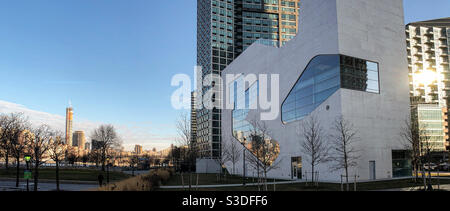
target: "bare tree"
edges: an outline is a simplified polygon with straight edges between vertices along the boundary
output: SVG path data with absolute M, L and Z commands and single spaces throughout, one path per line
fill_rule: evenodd
M 216 159 L 219 163 L 221 167 L 221 171 L 220 173 L 221 175 L 225 173 L 224 170 L 223 170 L 227 162 L 231 161 L 230 146 L 227 142 L 223 141 L 221 143 L 221 150 L 220 148 L 221 155 L 220 157 Z
M 343 118 L 344 117 L 340 117 L 335 120 L 334 125 L 334 130 L 335 134 L 331 135 L 332 139 L 332 146 L 334 150 L 331 157 L 335 162 L 331 169 L 335 171 L 344 170 L 345 174 L 347 187 L 347 192 L 350 189 L 349 184 L 349 169 L 357 166 L 357 161 L 359 158 L 359 150 L 356 149 L 355 144 L 359 139 L 357 136 L 357 132 L 351 123 Z
M 188 165 L 189 179 L 189 189 L 191 188 L 192 172 L 192 168 L 193 170 L 195 164 L 195 160 L 197 156 L 197 149 L 191 135 L 191 123 L 189 118 L 187 114 L 185 113 L 181 113 L 176 123 L 176 127 L 179 137 L 177 141 L 181 146 L 182 147 L 187 147 L 182 156 L 182 160 Z
M 404 127 L 402 129 L 400 134 L 402 138 L 400 140 L 403 147 L 409 151 L 412 162 L 413 170 L 415 174 L 415 182 L 417 182 L 418 178 L 418 172 L 420 168 L 421 158 L 421 138 L 424 134 L 420 135 L 425 131 L 419 125 L 419 123 L 416 115 L 412 114 L 410 118 L 407 118 L 404 123 Z
M 54 131 L 48 126 L 46 125 L 42 125 L 36 129 L 32 130 L 33 135 L 32 135 L 30 143 L 30 148 L 32 156 L 34 163 L 34 191 L 37 191 L 38 187 L 39 169 L 39 168 L 44 162 L 45 157 L 48 150 L 50 141 L 54 135 Z
M 431 135 L 428 129 L 427 131 L 428 125 L 424 124 L 420 126 L 420 133 L 419 131 L 420 138 L 420 142 L 419 146 L 421 158 L 420 161 L 420 165 L 422 169 L 422 175 L 424 183 L 424 188 L 426 191 L 428 187 L 432 188 L 431 184 L 432 184 L 431 170 L 432 156 L 432 152 L 437 150 L 436 149 L 436 143 L 432 134 Z M 427 164 L 428 176 L 428 178 L 426 177 L 425 170 L 425 164 Z
M 254 155 L 247 158 L 251 166 L 258 172 L 258 177 L 259 183 L 263 177 L 262 181 L 264 185 L 266 191 L 268 190 L 267 181 L 267 174 L 272 170 L 277 168 L 281 160 L 276 161 L 278 157 L 280 151 L 278 143 L 270 137 L 270 133 L 269 129 L 265 123 L 260 121 L 252 121 L 253 129 L 251 130 L 250 139 L 251 145 L 248 150 Z
M 100 154 L 100 158 L 102 166 L 102 171 L 106 171 L 105 170 L 106 161 L 112 149 L 121 147 L 121 142 L 113 125 L 102 125 L 95 129 L 92 134 L 91 138 L 97 141 L 97 146 Z
M 5 168 L 8 169 L 9 169 L 9 158 L 11 153 L 10 152 L 10 148 L 8 135 L 10 130 L 11 130 L 11 121 L 9 121 L 9 116 L 5 114 L 1 114 L 0 117 L 0 148 L 3 152 L 3 154 L 5 161 Z
M 50 157 L 54 162 L 55 160 L 56 168 L 56 185 L 57 191 L 60 191 L 59 170 L 60 162 L 63 160 L 66 153 L 67 147 L 63 142 L 63 133 L 61 132 L 58 132 L 54 133 L 49 143 L 49 146 L 48 153 Z
M 28 119 L 24 117 L 22 113 L 12 113 L 7 118 L 9 122 L 10 128 L 6 131 L 6 137 L 8 140 L 9 147 L 8 147 L 11 154 L 15 159 L 16 163 L 16 187 L 20 186 L 19 185 L 20 167 L 20 161 L 21 157 L 25 154 L 25 150 L 29 147 L 30 137 L 30 132 L 29 128 Z
M 229 147 L 229 161 L 231 161 L 232 165 L 232 173 L 234 176 L 235 172 L 235 166 L 240 159 L 241 157 L 240 143 L 233 137 L 231 137 Z
M 90 161 L 95 163 L 95 164 L 98 169 L 99 164 L 101 161 L 101 154 L 99 149 L 92 149 L 88 155 Z
M 306 154 L 306 159 L 309 163 L 311 167 L 311 174 L 312 182 L 313 184 L 317 175 L 315 171 L 315 167 L 320 164 L 330 161 L 329 157 L 329 153 L 330 149 L 326 144 L 325 139 L 326 136 L 324 130 L 315 116 L 311 116 L 310 118 L 303 122 L 301 126 L 299 131 L 302 131 L 302 133 L 298 133 L 299 137 L 303 137 L 301 144 L 301 151 Z
M 420 123 L 418 118 L 417 107 L 413 107 L 411 117 L 406 119 L 400 135 L 402 136 L 401 143 L 404 147 L 410 151 L 410 156 L 412 160 L 413 171 L 415 175 L 414 179 L 417 183 L 419 175 L 419 170 L 423 171 L 422 172 L 422 177 L 423 181 L 424 189 L 427 189 L 427 179 L 425 171 L 425 164 L 428 164 L 428 184 L 431 184 L 431 169 L 430 167 L 432 158 L 431 157 L 432 152 L 436 149 L 436 145 L 434 141 L 432 136 L 427 129 L 429 125 L 422 123 Z
M 132 170 L 132 176 L 134 176 L 134 173 L 136 168 L 139 163 L 139 157 L 137 155 L 133 155 L 129 160 L 129 163 Z

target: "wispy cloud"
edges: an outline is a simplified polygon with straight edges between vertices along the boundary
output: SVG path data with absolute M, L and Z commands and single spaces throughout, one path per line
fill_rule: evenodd
M 127 150 L 131 150 L 135 144 L 140 144 L 146 149 L 150 149 L 154 147 L 160 150 L 169 147 L 171 143 L 173 143 L 175 139 L 175 135 L 162 135 L 151 132 L 155 130 L 155 126 L 149 122 L 140 122 L 142 123 L 126 124 L 113 124 L 117 129 L 119 134 L 123 141 L 124 146 Z M 28 116 L 30 121 L 33 126 L 37 126 L 42 124 L 46 124 L 55 129 L 64 132 L 65 130 L 65 117 L 63 116 L 34 110 L 30 109 L 23 105 L 0 100 L 0 113 L 5 113 L 20 112 Z M 84 131 L 88 139 L 91 132 L 102 123 L 85 120 L 77 121 L 75 117 L 74 126 L 74 131 Z

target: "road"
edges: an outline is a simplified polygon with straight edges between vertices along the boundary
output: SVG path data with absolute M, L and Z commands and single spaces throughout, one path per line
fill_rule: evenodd
M 83 191 L 96 188 L 98 187 L 98 185 L 90 183 L 89 184 L 77 183 L 61 183 L 59 188 L 63 191 Z M 0 191 L 22 191 L 26 190 L 26 184 L 25 182 L 21 182 L 18 189 L 15 186 L 15 181 L 11 180 L 1 180 L 0 178 Z M 56 183 L 54 182 L 43 182 L 38 184 L 39 191 L 52 191 L 56 190 Z M 32 185 L 30 185 L 30 190 L 32 190 Z M 32 184 L 31 180 L 30 183 Z

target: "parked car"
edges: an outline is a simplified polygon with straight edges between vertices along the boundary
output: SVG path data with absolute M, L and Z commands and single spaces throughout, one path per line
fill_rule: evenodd
M 450 171 L 450 163 L 443 163 L 439 165 L 438 168 L 440 171 Z
M 429 165 L 430 164 L 425 164 L 424 167 L 425 170 L 432 170 L 432 171 L 436 170 L 438 166 L 436 164 L 432 163 Z

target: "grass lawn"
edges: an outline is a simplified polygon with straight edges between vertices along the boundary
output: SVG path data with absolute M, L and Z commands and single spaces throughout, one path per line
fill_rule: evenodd
M 405 180 L 383 181 L 361 183 L 357 184 L 357 190 L 360 191 L 383 190 L 390 189 L 403 188 L 419 186 L 423 184 L 420 180 L 418 183 L 414 183 L 411 179 L 403 179 Z M 300 183 L 296 184 L 284 184 L 275 186 L 276 191 L 341 191 L 341 184 L 325 183 L 320 183 L 318 188 L 314 187 L 310 184 L 308 186 L 304 183 Z M 258 191 L 258 187 L 254 186 L 248 186 L 246 187 L 235 187 L 213 188 L 203 188 L 197 190 L 199 191 Z M 158 189 L 164 191 L 182 191 L 182 189 Z M 450 184 L 450 180 L 440 180 L 440 184 Z M 268 185 L 268 191 L 274 191 L 274 185 Z M 353 190 L 353 184 L 350 184 L 350 190 L 354 191 Z M 437 184 L 437 180 L 433 180 L 433 184 Z M 344 190 L 346 187 L 344 184 Z
M 219 178 L 217 174 L 198 174 L 198 185 L 204 185 L 225 184 L 239 184 L 243 183 L 243 178 L 239 176 L 236 176 L 226 175 L 226 177 L 222 176 L 222 179 L 217 179 Z M 162 185 L 167 186 L 180 186 L 184 184 L 186 187 L 189 183 L 189 174 L 184 172 L 183 177 L 179 174 L 173 176 L 164 184 Z M 191 181 L 192 185 L 196 185 L 197 183 L 197 174 L 193 173 L 192 176 Z M 257 183 L 256 179 L 250 178 L 246 178 L 246 183 Z M 283 180 L 274 180 L 276 181 L 285 181 Z M 270 180 L 270 182 L 273 182 L 273 180 Z
M 89 181 L 98 181 L 98 175 L 103 172 L 99 170 L 93 169 L 60 169 L 60 180 L 66 180 Z M 56 168 L 43 168 L 39 170 L 39 179 L 45 179 L 54 180 L 56 177 Z M 0 169 L 0 178 L 16 178 L 16 168 L 11 168 L 7 170 L 5 169 Z M 123 180 L 132 176 L 125 174 L 121 172 L 110 172 L 110 181 L 116 181 Z M 24 169 L 20 169 L 20 178 L 23 178 L 24 173 Z M 106 173 L 103 173 L 105 181 L 106 181 Z

